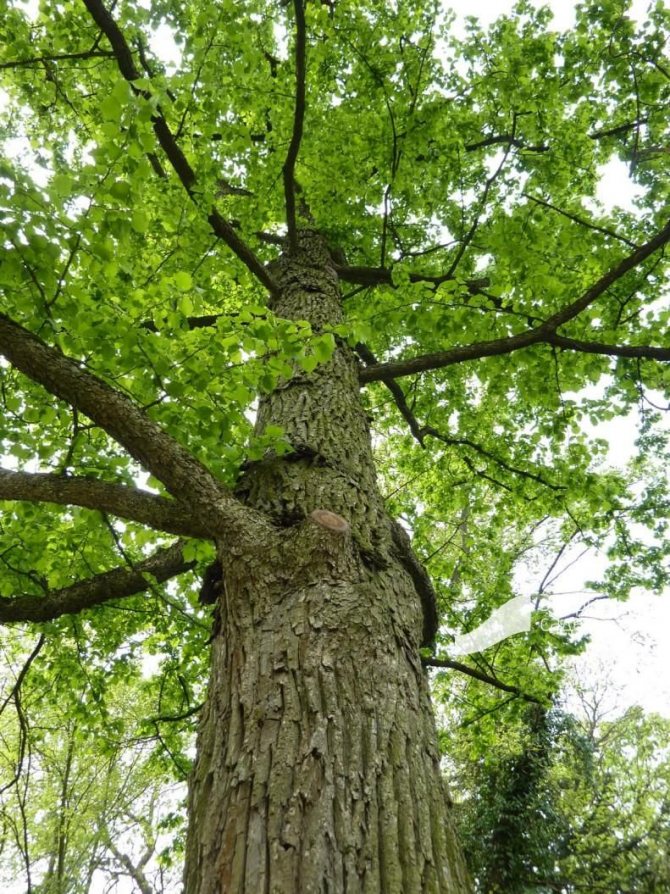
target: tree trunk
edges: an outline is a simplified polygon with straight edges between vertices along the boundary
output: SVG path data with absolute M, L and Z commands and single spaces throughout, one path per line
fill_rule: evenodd
M 357 362 L 348 346 L 339 343 L 331 360 L 308 375 L 300 372 L 261 400 L 256 430 L 281 424 L 294 452 L 249 464 L 237 489 L 240 497 L 275 520 L 277 536 L 240 555 L 220 547 L 225 583 L 217 608 L 221 621 L 213 646 L 210 688 L 199 731 L 197 761 L 191 778 L 185 885 L 187 894 L 295 894 L 470 892 L 468 876 L 450 822 L 426 680 L 418 657 L 425 620 L 410 560 L 400 555 L 398 533 L 387 514 L 377 486 L 367 418 L 359 400 Z M 272 307 L 280 317 L 308 320 L 315 331 L 342 321 L 339 286 L 324 242 L 316 233 L 302 233 L 297 254 L 283 257 L 272 272 L 282 288 Z

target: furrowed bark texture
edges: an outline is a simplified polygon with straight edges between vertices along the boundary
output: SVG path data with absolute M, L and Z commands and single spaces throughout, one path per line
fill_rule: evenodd
M 368 892 L 375 894 L 468 894 L 471 888 L 449 818 L 426 680 L 419 659 L 423 622 L 421 602 L 411 576 L 397 554 L 390 522 L 377 487 L 366 415 L 359 401 L 357 363 L 349 348 L 339 344 L 331 361 L 307 376 L 299 373 L 260 402 L 258 430 L 270 423 L 282 425 L 296 452 L 249 465 L 237 493 L 276 522 L 279 535 L 254 554 L 221 552 L 225 583 L 218 608 L 222 622 L 213 643 L 211 687 L 199 730 L 198 755 L 191 781 L 185 887 L 187 894 L 292 894 Z M 272 307 L 282 317 L 309 320 L 315 329 L 340 321 L 339 285 L 324 243 L 315 234 L 301 233 L 298 252 L 281 260 L 271 272 L 281 286 Z

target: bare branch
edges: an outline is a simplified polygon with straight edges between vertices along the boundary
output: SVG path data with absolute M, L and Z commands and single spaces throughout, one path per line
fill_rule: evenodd
M 647 242 L 638 248 L 606 273 L 579 298 L 550 317 L 538 326 L 512 336 L 463 346 L 457 346 L 448 350 L 407 359 L 383 363 L 363 369 L 360 374 L 361 384 L 424 372 L 479 358 L 504 355 L 529 346 L 544 343 L 576 349 L 579 342 L 556 334 L 557 328 L 575 318 L 587 308 L 611 286 L 670 240 L 670 222 Z M 623 356 L 645 356 L 640 351 L 645 350 L 650 359 L 665 359 L 665 348 L 636 348 L 637 353 L 625 354 L 629 349 L 622 346 L 616 351 Z
M 105 572 L 67 587 L 51 591 L 45 596 L 21 595 L 0 599 L 0 623 L 29 622 L 42 622 L 52 620 L 65 614 L 73 614 L 115 599 L 125 598 L 150 589 L 153 580 L 162 583 L 192 568 L 194 563 L 185 561 L 182 552 L 183 545 L 179 540 L 172 545 L 157 552 L 131 569 L 124 567 Z
M 214 477 L 205 467 L 130 399 L 114 389 L 55 348 L 49 346 L 18 324 L 0 313 L 0 351 L 14 367 L 57 397 L 84 413 L 112 437 L 149 472 L 162 482 L 170 493 L 198 512 L 216 530 L 217 525 L 232 525 L 239 531 L 246 527 L 251 514 Z
M 100 0 L 83 0 L 93 19 L 106 36 L 111 45 L 120 71 L 136 94 L 150 101 L 152 93 L 134 86 L 133 82 L 142 77 L 135 65 L 130 47 L 117 24 Z M 160 108 L 158 106 L 152 118 L 153 128 L 157 139 L 190 198 L 197 202 L 197 180 L 195 172 L 177 142 Z M 271 293 L 275 293 L 278 288 L 262 263 L 237 234 L 234 229 L 221 215 L 216 208 L 212 208 L 207 219 L 215 234 L 222 239 L 244 264 Z
M 511 693 L 527 701 L 540 705 L 546 705 L 542 700 L 527 694 L 515 686 L 503 683 L 498 679 L 462 663 L 457 661 L 446 659 L 431 658 L 422 658 L 422 664 L 429 667 L 442 668 L 455 670 L 503 691 Z
M 56 503 L 62 505 L 78 506 L 107 513 L 143 524 L 160 531 L 186 536 L 207 538 L 211 536 L 211 530 L 205 525 L 197 514 L 183 504 L 148 492 L 120 484 L 106 482 L 87 477 L 70 477 L 52 474 L 19 472 L 0 469 L 0 500 L 13 500 Z
M 302 137 L 306 103 L 306 27 L 303 0 L 293 0 L 296 24 L 295 66 L 296 82 L 293 128 L 291 140 L 283 167 L 283 172 L 288 238 L 290 248 L 293 253 L 297 248 L 297 233 L 295 199 L 295 166 Z

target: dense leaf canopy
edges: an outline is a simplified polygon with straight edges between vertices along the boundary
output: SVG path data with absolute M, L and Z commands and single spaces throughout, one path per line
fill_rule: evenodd
M 666 60 L 670 11 L 658 1 L 640 25 L 627 14 L 627 0 L 586 0 L 569 32 L 554 31 L 549 12 L 523 0 L 486 31 L 470 18 L 463 37 L 453 37 L 451 14 L 438 2 L 160 0 L 116 3 L 111 14 L 99 0 L 42 0 L 38 8 L 12 1 L 0 13 L 0 208 L 2 218 L 0 336 L 1 451 L 0 620 L 16 622 L 2 640 L 8 666 L 0 757 L 9 784 L 3 798 L 5 836 L 35 875 L 65 871 L 48 858 L 62 830 L 54 820 L 51 843 L 21 829 L 55 801 L 68 822 L 76 809 L 74 780 L 93 796 L 87 808 L 109 823 L 93 843 L 70 839 L 75 892 L 96 869 L 131 871 L 107 844 L 132 824 L 132 799 L 152 805 L 168 827 L 174 820 L 158 782 L 183 778 L 208 664 L 209 610 L 197 604 L 199 576 L 214 554 L 206 529 L 182 508 L 191 498 L 202 511 L 212 479 L 233 487 L 244 462 L 291 449 L 279 428 L 253 434 L 254 402 L 299 366 L 308 373 L 329 358 L 338 339 L 357 346 L 381 479 L 390 511 L 404 521 L 436 588 L 443 627 L 429 661 L 448 662 L 449 633 L 472 629 L 530 580 L 542 624 L 489 652 L 462 661 L 481 678 L 459 709 L 466 724 L 477 722 L 482 750 L 495 734 L 492 718 L 521 716 L 531 699 L 546 704 L 556 690 L 562 657 L 581 648 L 575 629 L 549 613 L 555 576 L 583 548 L 607 553 L 607 571 L 590 585 L 590 597 L 626 598 L 637 585 L 660 591 L 667 581 L 667 442 L 661 416 L 670 397 L 666 242 L 670 241 L 670 66 Z M 302 227 L 325 233 L 344 291 L 345 324 L 323 330 L 275 317 L 266 305 L 274 287 L 270 263 Z M 636 451 L 624 471 L 608 461 L 607 425 L 618 416 L 639 427 Z M 605 167 L 637 185 L 634 207 L 602 206 L 599 185 Z M 86 779 L 92 735 L 118 784 L 118 799 Z M 51 764 L 60 766 L 61 791 L 32 796 Z M 220 510 L 222 526 L 237 522 L 233 499 Z

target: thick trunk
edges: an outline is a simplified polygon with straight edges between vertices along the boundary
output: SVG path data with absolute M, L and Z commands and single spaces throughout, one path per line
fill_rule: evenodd
M 270 423 L 282 426 L 295 451 L 287 457 L 267 459 L 249 466 L 238 490 L 249 504 L 267 513 L 277 524 L 277 536 L 252 555 L 222 555 L 225 585 L 219 607 L 222 623 L 214 641 L 209 697 L 203 714 L 189 799 L 190 821 L 185 884 L 187 894 L 342 892 L 467 894 L 471 888 L 450 823 L 426 682 L 419 659 L 424 614 L 410 560 L 398 555 L 398 538 L 377 488 L 366 415 L 359 401 L 356 361 L 348 347 L 339 345 L 331 361 L 308 376 L 299 374 L 260 402 L 258 430 Z M 273 309 L 280 317 L 309 320 L 315 330 L 341 319 L 339 289 L 324 243 L 315 234 L 303 234 L 298 256 L 282 259 L 273 273 L 282 287 Z

